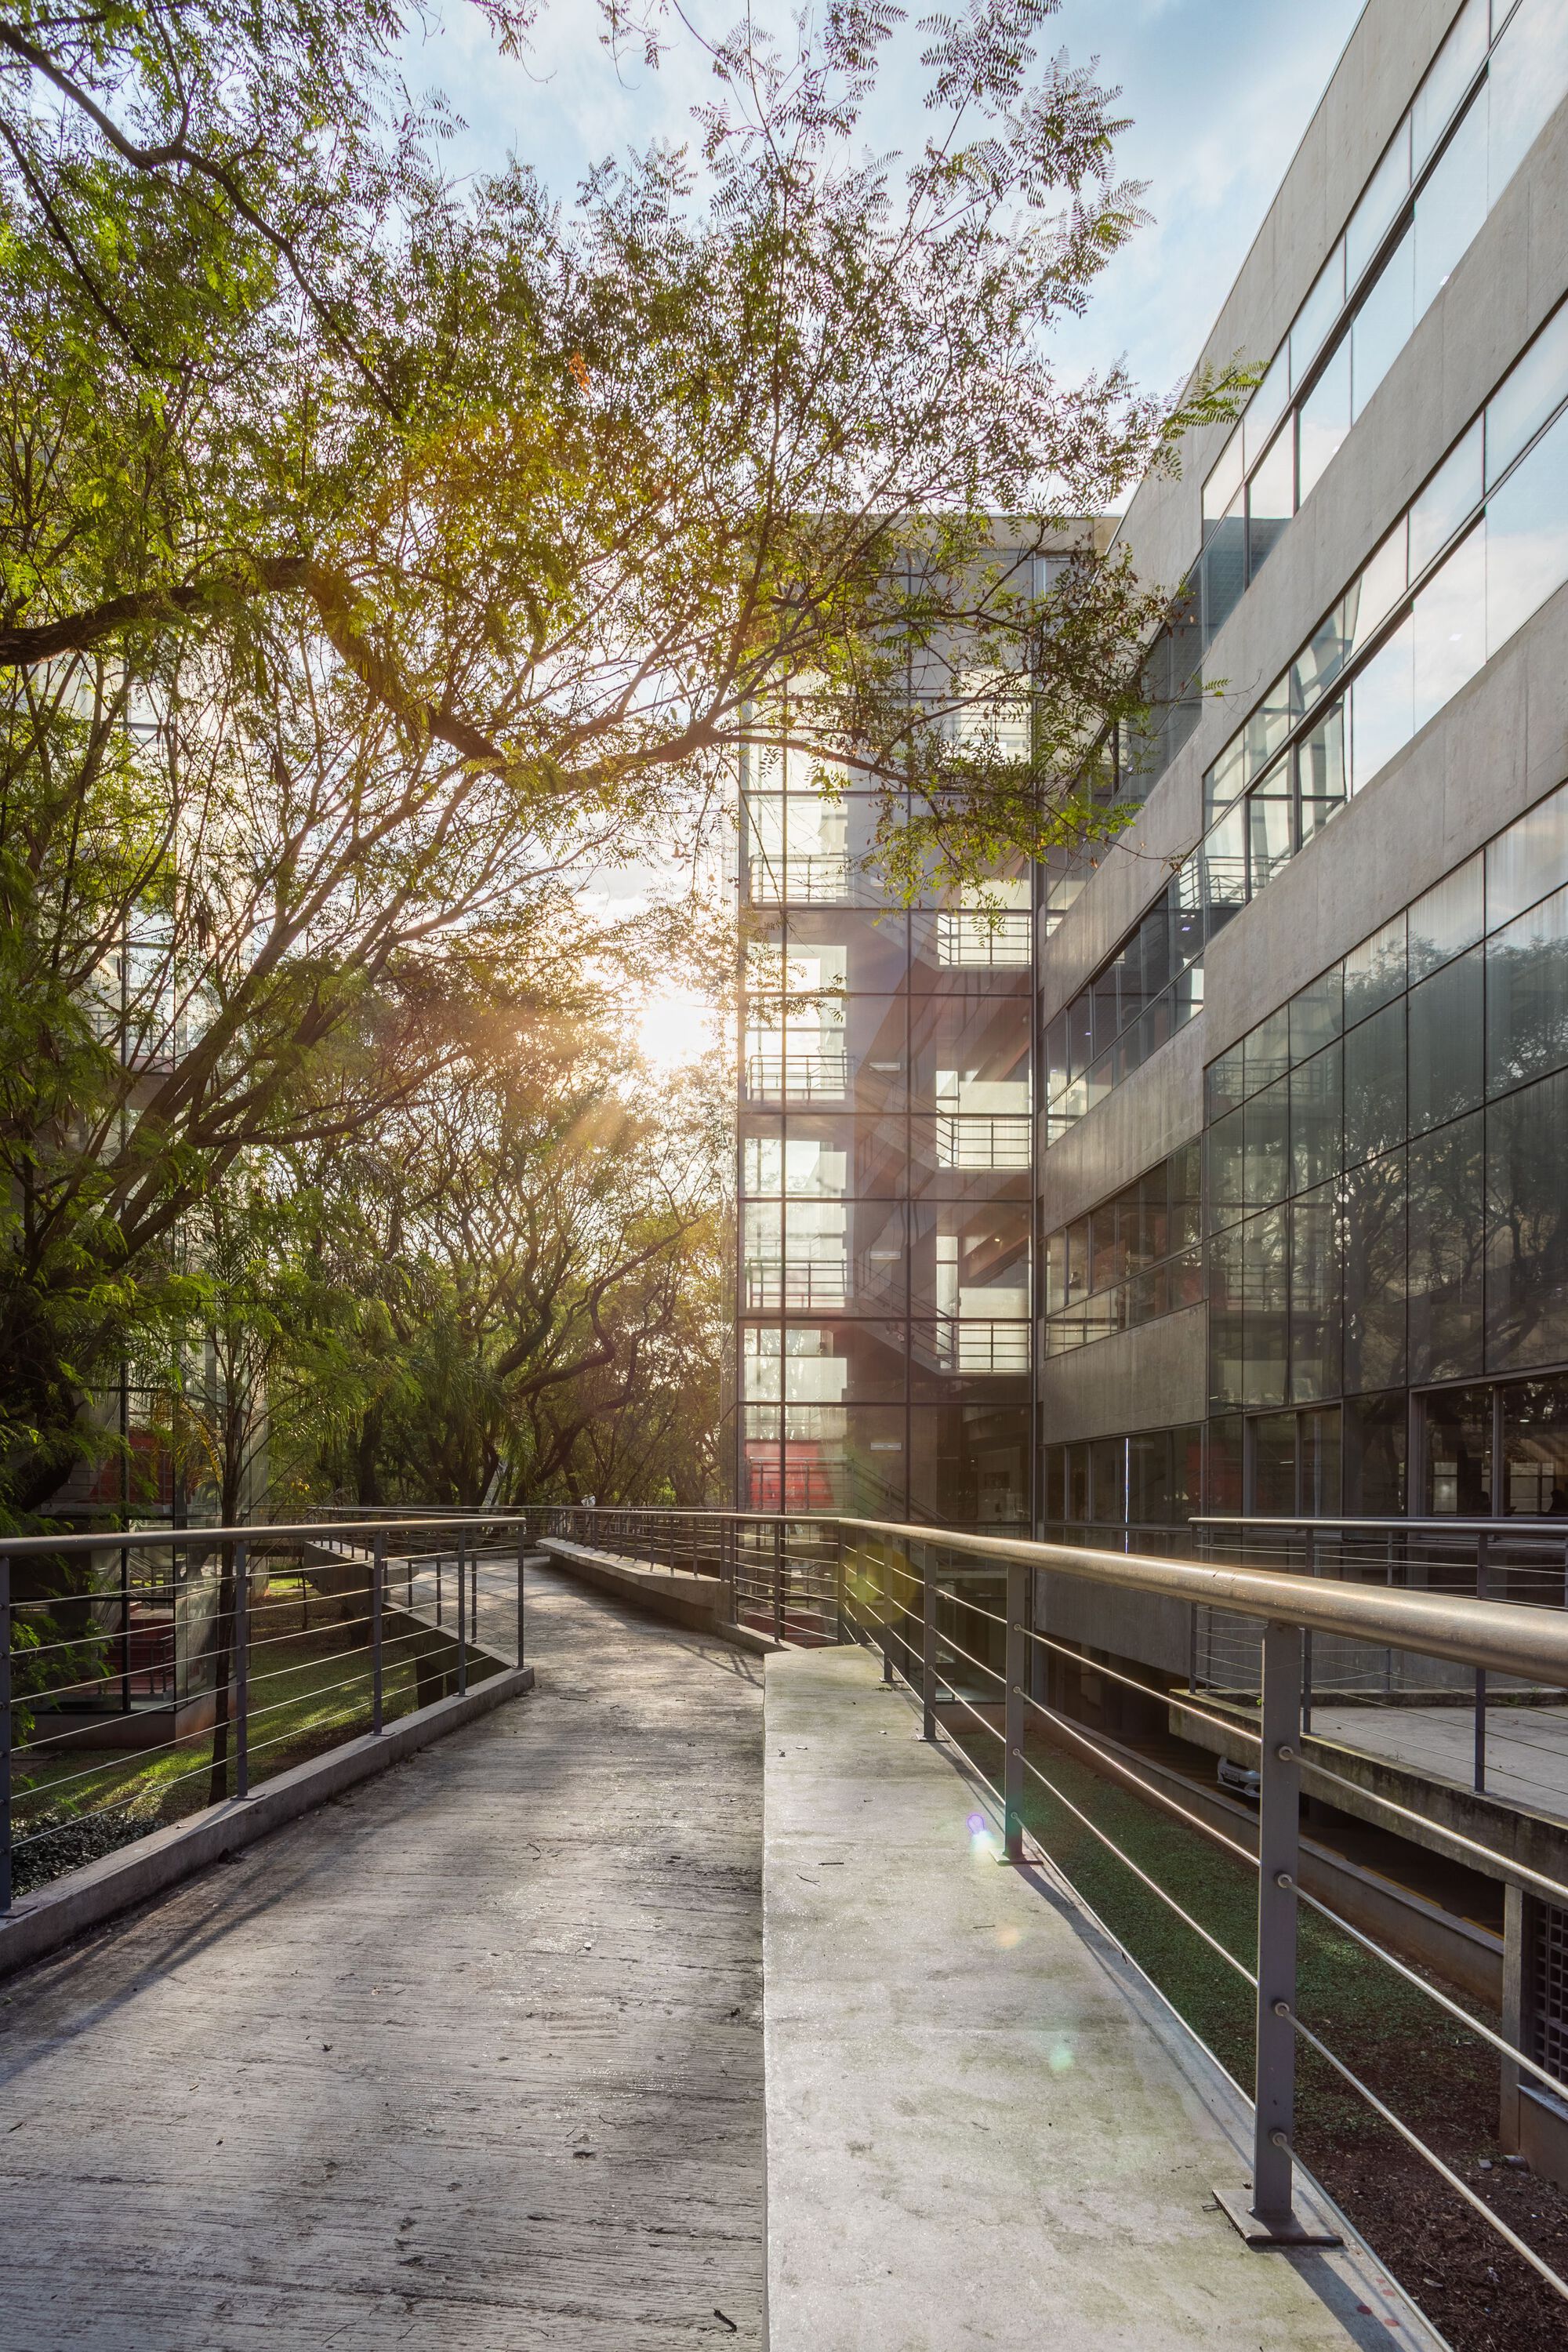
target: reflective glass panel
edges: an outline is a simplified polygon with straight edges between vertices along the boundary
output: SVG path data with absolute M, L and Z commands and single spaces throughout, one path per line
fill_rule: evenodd
M 1568 785 L 1551 793 L 1488 845 L 1486 852 L 1487 921 L 1491 929 L 1568 880 Z
M 1286 1209 L 1277 1208 L 1252 1218 L 1239 1229 L 1242 1246 L 1241 1276 L 1245 1306 L 1243 1341 L 1243 1402 L 1252 1406 L 1282 1403 L 1285 1396 L 1289 1292 L 1288 1271 L 1288 1221 Z
M 1344 966 L 1344 1019 L 1347 1029 L 1405 988 L 1407 973 L 1406 919 L 1403 911 L 1346 955 Z
M 1488 208 L 1488 107 L 1485 93 L 1478 94 L 1415 202 L 1415 316 L 1420 317 L 1446 282 L 1483 223 Z
M 1403 1138 L 1405 1131 L 1405 999 L 1399 998 L 1347 1033 L 1344 1042 L 1345 1150 L 1347 1165 L 1362 1160 Z
M 1564 414 L 1489 499 L 1486 516 L 1488 578 L 1487 646 L 1495 652 L 1568 577 L 1568 415 Z
M 1414 623 L 1408 615 L 1354 681 L 1351 693 L 1352 722 L 1352 775 L 1356 791 L 1363 790 L 1384 765 L 1409 741 L 1414 731 Z
M 1408 520 L 1403 517 L 1369 560 L 1345 601 L 1346 623 L 1352 650 L 1360 650 L 1369 642 L 1377 626 L 1398 602 L 1408 584 Z
M 1505 1509 L 1510 1515 L 1558 1516 L 1568 1514 L 1568 1381 L 1559 1378 L 1511 1383 L 1501 1390 Z
M 1289 1053 L 1292 1063 L 1301 1062 L 1340 1034 L 1343 1022 L 1343 987 L 1342 969 L 1337 966 L 1297 992 L 1289 1006 Z
M 1492 50 L 1488 79 L 1489 104 L 1489 193 L 1494 204 L 1535 138 L 1568 89 L 1568 10 L 1562 0 L 1521 0 Z
M 1568 305 L 1563 305 L 1540 332 L 1488 404 L 1485 418 L 1487 483 L 1493 484 L 1568 394 Z
M 1295 512 L 1295 434 L 1289 424 L 1279 434 L 1251 476 L 1248 488 L 1248 578 L 1255 578 Z
M 1220 457 L 1205 479 L 1203 493 L 1203 519 L 1205 540 L 1211 528 L 1216 526 L 1231 506 L 1240 489 L 1243 477 L 1243 439 L 1239 425 L 1228 439 Z
M 1264 888 L 1294 853 L 1294 803 L 1290 788 L 1291 762 L 1283 761 L 1251 795 L 1247 804 L 1248 815 L 1250 887 L 1255 894 Z
M 1244 1041 L 1247 1090 L 1249 1094 L 1280 1076 L 1289 1066 L 1289 1007 L 1284 1005 L 1258 1024 Z
M 1483 856 L 1479 853 L 1412 904 L 1407 912 L 1409 969 L 1412 981 L 1479 940 L 1484 929 Z
M 1415 231 L 1412 224 L 1391 254 L 1355 315 L 1352 330 L 1352 415 L 1360 417 L 1397 355 L 1408 341 L 1415 324 Z
M 1289 341 L 1292 390 L 1299 389 L 1342 306 L 1344 288 L 1343 240 L 1338 242 L 1297 316 Z
M 1340 1257 L 1340 1220 L 1336 1186 L 1330 1184 L 1297 1200 L 1291 1207 L 1289 1392 L 1293 1402 L 1310 1402 L 1335 1392 L 1341 1385 L 1342 1289 Z
M 1370 1517 L 1401 1517 L 1405 1510 L 1408 1405 L 1404 1390 L 1390 1394 L 1360 1396 L 1347 1402 L 1343 1408 L 1344 1510 Z
M 1411 990 L 1408 999 L 1409 1074 L 1409 1123 L 1412 1133 L 1418 1133 L 1473 1107 L 1482 1099 L 1484 1077 L 1484 950 L 1478 946 Z
M 1491 936 L 1487 944 L 1487 1081 L 1489 1093 L 1503 1091 L 1521 1080 L 1568 1064 L 1568 889 L 1561 890 Z
M 1353 288 L 1397 214 L 1410 185 L 1410 128 L 1407 117 L 1401 124 L 1351 216 L 1345 237 L 1347 286 Z
M 1412 505 L 1408 519 L 1408 558 L 1410 575 L 1418 575 L 1447 543 L 1482 498 L 1482 425 L 1479 419 L 1451 453 Z
M 1297 1066 L 1290 1076 L 1290 1190 L 1301 1192 L 1339 1172 L 1342 1149 L 1342 1085 L 1341 1047 L 1336 1042 Z
M 1299 827 L 1302 845 L 1343 806 L 1350 792 L 1346 751 L 1345 704 L 1337 702 L 1300 743 L 1295 753 L 1300 806 Z
M 1387 1386 L 1404 1379 L 1405 1360 L 1406 1201 L 1405 1154 L 1402 1150 L 1358 1167 L 1346 1178 L 1344 1198 L 1345 1385 L 1348 1391 Z
M 1411 109 L 1411 173 L 1418 173 L 1443 132 L 1463 94 L 1486 58 L 1489 41 L 1488 0 L 1467 0 L 1424 77 Z
M 1492 1501 L 1492 1391 L 1485 1387 L 1444 1390 L 1423 1400 L 1426 1471 L 1426 1513 L 1432 1516 L 1478 1517 L 1490 1516 Z
M 1286 1192 L 1289 1159 L 1289 1079 L 1282 1076 L 1250 1098 L 1245 1109 L 1245 1195 L 1247 1207 L 1268 1207 L 1281 1199 Z
M 1414 726 L 1418 730 L 1481 668 L 1487 656 L 1487 531 L 1484 525 L 1474 530 L 1449 556 L 1417 595 L 1414 609 Z
M 1217 1228 L 1234 1223 L 1245 1211 L 1244 1111 L 1238 1108 L 1214 1123 L 1207 1131 L 1205 1142 L 1208 1159 L 1210 1223 Z
M 1408 1157 L 1409 1338 L 1411 1379 L 1423 1381 L 1479 1371 L 1483 1362 L 1484 1194 L 1485 1164 L 1481 1114 L 1476 1112 L 1411 1145 Z
M 1248 403 L 1242 420 L 1245 466 L 1250 470 L 1283 411 L 1289 395 L 1289 345 L 1282 345 Z
M 1568 1192 L 1562 1177 L 1568 1161 L 1568 1073 L 1561 1072 L 1491 1103 L 1487 1113 L 1488 1197 L 1487 1354 L 1489 1370 L 1546 1362 L 1568 1356 Z
M 1297 413 L 1299 501 L 1303 504 L 1346 436 L 1351 427 L 1352 335 L 1346 335 Z

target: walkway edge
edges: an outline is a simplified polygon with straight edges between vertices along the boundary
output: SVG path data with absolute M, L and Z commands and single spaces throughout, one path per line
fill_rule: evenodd
M 526 1666 L 505 1668 L 460 1696 L 449 1696 L 394 1721 L 379 1735 L 365 1735 L 257 1785 L 247 1798 L 211 1808 L 191 1820 L 152 1832 L 134 1845 L 89 1864 L 21 1899 L 0 1922 L 0 1978 L 24 1968 L 118 1914 L 174 1887 L 228 1853 L 237 1851 L 533 1687 L 534 1670 Z

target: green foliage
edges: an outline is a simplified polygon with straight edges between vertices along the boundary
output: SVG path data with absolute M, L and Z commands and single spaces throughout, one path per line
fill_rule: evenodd
M 318 1335 L 323 1395 L 353 1387 L 310 1287 L 259 1298 L 302 1244 L 254 1221 L 313 1213 L 282 1188 L 315 1155 L 395 1151 L 400 1120 L 437 1098 L 465 1025 L 559 997 L 584 871 L 712 830 L 739 755 L 766 756 L 785 723 L 832 778 L 880 797 L 879 861 L 899 887 L 962 882 L 1110 818 L 1073 782 L 1088 744 L 1138 703 L 1138 653 L 1162 600 L 1074 520 L 1104 509 L 1228 388 L 1202 383 L 1177 413 L 1136 396 L 1118 369 L 1070 388 L 1052 373 L 1048 334 L 1138 225 L 1140 192 L 1115 177 L 1112 98 L 1084 71 L 1034 58 L 1046 0 L 988 0 L 926 27 L 931 139 L 910 159 L 856 160 L 898 11 L 838 6 L 778 50 L 749 26 L 717 46 L 694 148 L 607 161 L 563 211 L 522 163 L 458 187 L 441 168 L 442 107 L 411 110 L 393 71 L 403 18 L 393 0 L 122 0 L 78 16 L 4 0 L 0 32 L 0 1508 L 32 1511 L 105 1446 L 83 1399 L 123 1359 L 155 1364 L 243 1323 L 268 1360 L 293 1325 Z M 468 1272 L 426 1319 L 426 1391 L 483 1437 L 441 1475 L 563 1478 L 587 1440 L 539 1402 L 619 1362 L 590 1273 L 552 1357 L 536 1299 Z M 191 1409 L 170 1438 L 236 1494 L 235 1444 Z M 610 39 L 696 39 L 674 11 L 605 7 Z M 1013 559 L 1068 533 L 1081 553 L 1045 584 Z M 482 1119 L 500 1186 L 519 1181 L 500 1095 Z M 481 10 L 504 45 L 526 45 L 531 9 L 493 0 Z M 690 1253 L 679 1216 L 641 1265 Z M 513 1280 L 517 1234 L 489 1236 Z M 605 1150 L 642 1166 L 629 1132 Z

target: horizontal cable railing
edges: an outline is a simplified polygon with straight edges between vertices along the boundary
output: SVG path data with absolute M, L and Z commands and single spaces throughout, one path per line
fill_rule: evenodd
M 522 1563 L 528 1541 L 528 1516 L 415 1512 L 231 1528 L 132 1528 L 0 1539 L 0 1906 L 208 1804 L 247 1798 L 258 1763 L 272 1774 L 364 1735 L 380 1735 L 391 1720 L 500 1671 L 510 1662 L 479 1639 L 479 1571 L 482 1559 L 516 1562 L 518 1660 L 522 1658 Z
M 1502 2032 L 1300 1883 L 1302 1773 L 1312 1662 L 1360 1650 L 1395 1656 L 1415 1691 L 1424 1672 L 1479 1675 L 1539 1696 L 1568 1691 L 1568 1623 L 1560 1584 L 1567 1529 L 1544 1524 L 1202 1521 L 1205 1558 L 1179 1558 L 825 1514 L 564 1504 L 500 1512 L 329 1513 L 304 1524 L 11 1538 L 0 1544 L 0 1725 L 22 1727 L 2 1753 L 6 1833 L 31 1876 L 58 1813 L 100 1822 L 138 1800 L 124 1790 L 152 1759 L 172 1790 L 206 1777 L 208 1796 L 246 1794 L 251 1763 L 381 1726 L 438 1676 L 444 1688 L 501 1663 L 475 1642 L 479 1558 L 517 1561 L 520 1661 L 523 1560 L 541 1544 L 582 1546 L 649 1576 L 711 1583 L 715 1622 L 790 1643 L 866 1643 L 916 1698 L 927 1738 L 953 1737 L 996 1796 L 1007 1860 L 1051 1859 L 1024 1811 L 1031 1790 L 1042 1794 L 1248 1990 L 1255 2095 L 1253 2171 L 1244 2207 L 1226 2206 L 1253 2242 L 1309 2242 L 1296 2206 L 1296 2048 L 1309 2049 L 1560 2297 L 1568 2284 L 1392 2105 L 1387 2080 L 1365 2081 L 1321 2017 L 1301 2017 L 1296 1954 L 1299 1905 L 1555 2104 L 1568 2103 L 1563 2018 L 1542 2012 Z M 1121 1747 L 1054 1704 L 1047 1660 L 1087 1662 L 1041 1613 L 1061 1576 L 1116 1596 L 1166 1601 L 1238 1630 L 1247 1666 L 1176 1690 L 1094 1657 L 1093 1673 L 1219 1728 L 1257 1759 L 1257 1851 Z M 1256 1967 L 1194 1915 L 1197 1881 L 1173 1894 L 1069 1787 L 1056 1755 L 1079 1760 L 1258 1877 Z M 1529 1863 L 1356 1782 L 1360 1816 L 1503 1878 L 1554 1921 L 1568 1924 L 1568 1878 L 1538 1849 Z M 98 1718 L 166 1716 L 154 1748 L 104 1764 L 76 1735 L 95 1709 Z M 334 1611 L 310 1624 L 308 1586 L 335 1573 Z M 1312 1790 L 1333 1793 L 1335 1767 L 1313 1747 Z
M 1397 1519 L 1204 1513 L 1191 1524 L 1203 1558 L 1394 1591 L 1452 1595 L 1560 1612 L 1568 1607 L 1568 1519 L 1438 1517 Z M 1329 1634 L 1307 1639 L 1303 1703 L 1309 1729 L 1316 1705 L 1338 1708 L 1335 1737 L 1357 1745 L 1357 1711 L 1368 1708 L 1468 1708 L 1472 1716 L 1468 1775 L 1478 1793 L 1488 1788 L 1489 1709 L 1500 1699 L 1511 1706 L 1555 1695 L 1537 1674 L 1500 1676 L 1482 1667 L 1405 1654 L 1390 1643 Z M 1194 1687 L 1217 1698 L 1257 1691 L 1259 1657 L 1258 1630 L 1230 1612 L 1204 1609 L 1194 1612 L 1189 1678 Z
M 1557 2104 L 1567 2095 L 1551 2019 L 1531 2039 L 1510 2040 L 1300 1884 L 1304 1654 L 1307 1639 L 1358 1642 L 1560 1691 L 1568 1686 L 1568 1619 L 1526 1601 L 1302 1575 L 1300 1562 L 1284 1569 L 1133 1556 L 1079 1546 L 1025 1543 L 886 1522 L 839 1521 L 844 1557 L 843 1610 L 849 1637 L 880 1651 L 884 1680 L 904 1682 L 921 1706 L 925 1737 L 952 1736 L 998 1801 L 1007 1860 L 1029 1858 L 1023 1809 L 1028 1790 L 1038 1789 L 1247 1987 L 1252 2008 L 1255 2124 L 1252 2179 L 1242 2200 L 1220 2199 L 1252 2242 L 1311 2243 L 1313 2233 L 1298 2219 L 1294 2181 L 1297 2042 L 1308 2048 L 1558 2295 L 1568 2301 L 1568 2282 L 1299 2012 L 1296 1915 L 1300 1902 Z M 1037 1662 L 1050 1653 L 1084 1661 L 1034 1621 L 1040 1570 L 1234 1617 L 1254 1632 L 1258 1655 L 1250 1724 L 1228 1703 L 1213 1719 L 1239 1733 L 1258 1760 L 1257 1851 L 1141 1770 L 1137 1757 L 1075 1722 L 1042 1697 Z M 1079 1803 L 1041 1759 L 1042 1738 L 1174 1820 L 1258 1876 L 1258 1962 L 1251 1969 Z M 1568 1880 L 1510 1864 L 1508 1874 L 1533 1899 L 1568 1916 Z M 1355 1791 L 1396 1832 L 1423 1826 L 1413 1810 Z M 1170 1694 L 1094 1658 L 1093 1669 L 1159 1703 Z M 1497 1869 L 1500 1854 L 1457 1835 L 1450 1842 Z

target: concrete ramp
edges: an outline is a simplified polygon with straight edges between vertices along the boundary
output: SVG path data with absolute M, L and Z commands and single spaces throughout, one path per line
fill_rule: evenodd
M 1397 2345 L 1441 2352 L 1441 2340 L 1364 2250 L 1295 2254 L 1249 2252 L 1210 2200 L 1211 2183 L 1245 2178 L 1250 2119 L 1236 2092 L 1088 1916 L 1040 1872 L 1006 1869 L 968 1822 L 991 1810 L 952 1757 L 920 1741 L 916 1715 L 864 1651 L 837 1650 L 773 1656 L 765 1681 L 764 1947 L 769 2352 L 1342 2352 Z

